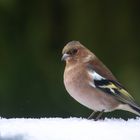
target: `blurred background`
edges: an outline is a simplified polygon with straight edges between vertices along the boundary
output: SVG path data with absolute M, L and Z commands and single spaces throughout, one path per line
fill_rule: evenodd
M 118 79 L 130 92 L 136 100 L 136 101 L 140 106 L 140 52 L 140 1 L 136 0 L 132 1 L 126 0 L 120 0 L 116 1 L 108 0 L 107 1 L 101 0 L 72 0 L 68 1 L 64 0 L 35 0 L 37 1 L 29 0 L 0 0 L 0 116 L 8 118 L 15 117 L 34 117 L 38 118 L 43 117 L 88 117 L 91 111 L 73 100 L 66 91 L 63 84 L 63 73 L 65 64 L 61 60 L 61 52 L 64 45 L 71 40 L 78 40 L 96 54 L 112 71 Z M 125 119 L 136 116 L 132 114 L 124 111 L 116 111 L 111 113 L 106 113 L 103 117 L 121 117 Z

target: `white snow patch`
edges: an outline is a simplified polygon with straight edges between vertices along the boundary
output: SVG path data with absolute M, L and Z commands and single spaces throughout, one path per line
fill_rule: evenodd
M 0 121 L 0 140 L 140 140 L 140 118 L 134 119 L 130 119 L 127 121 L 120 119 L 108 119 L 96 121 L 79 118 L 69 118 L 65 119 L 61 118 L 51 118 L 31 119 L 7 119 L 1 118 Z

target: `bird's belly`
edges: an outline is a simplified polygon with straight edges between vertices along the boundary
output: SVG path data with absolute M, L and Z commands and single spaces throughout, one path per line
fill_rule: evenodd
M 80 82 L 75 79 L 74 79 L 75 81 L 72 80 L 68 79 L 70 80 L 65 80 L 65 85 L 66 89 L 71 96 L 77 101 L 83 105 L 95 111 L 100 111 L 105 110 L 106 112 L 111 111 L 113 110 L 111 109 L 115 107 L 112 106 L 111 100 L 113 102 L 115 101 L 111 98 L 105 95 L 105 93 L 103 93 L 100 91 L 96 89 L 93 90 L 93 87 L 90 87 L 90 85 L 86 85 L 81 82 Z

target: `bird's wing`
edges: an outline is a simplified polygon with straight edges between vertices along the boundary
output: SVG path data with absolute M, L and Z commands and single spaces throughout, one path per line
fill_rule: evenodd
M 110 70 L 109 70 L 97 57 L 93 59 L 97 59 L 93 61 L 92 59 L 90 62 L 89 61 L 87 65 L 88 69 L 94 70 L 100 75 L 106 78 L 107 79 L 117 81 L 117 80 Z
M 97 70 L 96 67 L 92 65 L 90 67 L 88 64 L 88 68 L 90 76 L 92 80 L 91 82 L 93 83 L 91 84 L 94 88 L 98 88 L 100 90 L 110 95 L 115 97 L 116 99 L 117 100 L 118 100 L 123 103 L 128 104 L 135 107 L 138 107 L 135 102 L 133 98 L 121 84 L 114 79 L 112 80 L 105 77 L 98 72 L 100 72 L 98 68 Z

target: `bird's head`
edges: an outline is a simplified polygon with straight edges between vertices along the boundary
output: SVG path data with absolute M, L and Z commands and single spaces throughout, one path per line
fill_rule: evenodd
M 72 41 L 68 43 L 67 43 L 65 47 L 63 48 L 62 53 L 63 57 L 62 55 L 62 60 L 66 61 L 67 63 L 70 62 L 76 62 L 79 61 L 77 62 L 89 61 L 87 60 L 92 59 L 93 55 L 93 53 L 91 56 L 91 52 L 86 48 L 78 41 Z

